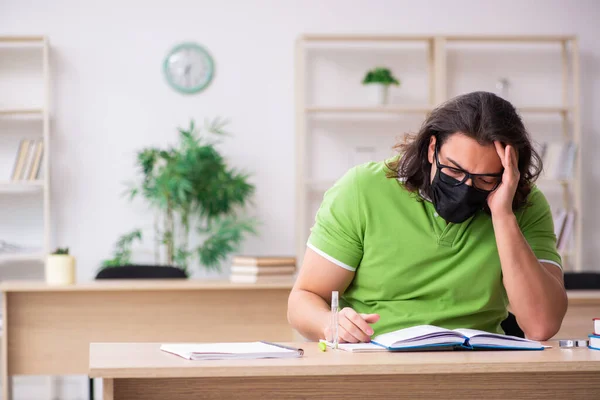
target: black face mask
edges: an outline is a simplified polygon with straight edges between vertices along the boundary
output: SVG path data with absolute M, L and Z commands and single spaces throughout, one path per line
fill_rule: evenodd
M 448 222 L 453 223 L 459 223 L 463 222 L 472 216 L 479 210 L 483 209 L 486 203 L 487 198 L 490 192 L 478 190 L 464 183 L 460 184 L 461 183 L 446 175 L 445 175 L 443 181 L 440 177 L 440 169 L 438 168 L 431 185 L 432 201 L 438 214 Z M 455 181 L 455 185 L 446 182 Z

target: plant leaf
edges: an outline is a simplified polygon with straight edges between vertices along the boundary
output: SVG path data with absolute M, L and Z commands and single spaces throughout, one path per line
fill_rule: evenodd
M 256 234 L 256 221 L 251 219 L 239 220 L 233 216 L 228 216 L 215 219 L 211 225 L 211 230 L 210 235 L 197 250 L 200 263 L 208 269 L 221 270 L 220 265 L 232 252 L 237 251 L 243 239 L 245 234 Z

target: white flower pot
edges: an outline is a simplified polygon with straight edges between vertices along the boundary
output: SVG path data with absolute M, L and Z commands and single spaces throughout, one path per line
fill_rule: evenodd
M 48 256 L 46 261 L 45 270 L 46 281 L 48 284 L 59 285 L 66 285 L 75 283 L 75 258 L 70 255 L 57 255 L 53 254 Z
M 384 105 L 388 104 L 389 98 L 389 85 L 377 84 L 367 84 L 366 86 L 369 103 L 375 105 Z

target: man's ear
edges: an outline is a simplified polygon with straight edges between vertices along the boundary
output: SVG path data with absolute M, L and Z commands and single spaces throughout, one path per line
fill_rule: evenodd
M 428 160 L 430 164 L 433 164 L 434 160 L 434 155 L 436 143 L 436 139 L 438 139 L 433 134 L 430 138 L 428 149 Z

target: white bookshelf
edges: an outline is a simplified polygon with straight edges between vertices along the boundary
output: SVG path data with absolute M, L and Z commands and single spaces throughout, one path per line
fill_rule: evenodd
M 388 105 L 384 106 L 306 106 L 305 113 L 350 113 L 348 114 L 363 113 L 410 114 L 410 113 L 425 114 L 433 110 L 432 106 L 425 105 L 419 106 Z M 526 106 L 522 107 L 517 107 L 518 112 L 526 114 L 563 114 L 572 112 L 571 107 L 551 106 Z
M 574 183 L 574 179 L 559 179 L 543 177 L 539 177 L 537 181 L 538 184 L 549 184 L 558 185 L 556 184 L 563 185 L 569 185 Z
M 524 107 L 517 107 L 517 110 L 522 113 L 528 113 L 549 114 L 563 114 L 567 113 L 572 112 L 572 107 L 554 106 L 526 106 Z
M 4 118 L 33 117 L 42 119 L 44 115 L 44 109 L 31 109 L 0 109 L 0 118 Z
M 341 113 L 345 114 L 347 113 L 351 114 L 360 113 L 374 113 L 397 114 L 427 114 L 432 110 L 432 106 L 397 106 L 392 105 L 388 106 L 312 106 L 306 107 L 306 113 Z
M 4 176 L 0 180 L 0 201 L 4 201 L 10 196 L 11 213 L 22 214 L 26 212 L 18 209 L 21 203 L 30 205 L 34 203 L 40 205 L 41 214 L 38 222 L 41 233 L 40 242 L 32 245 L 40 251 L 20 253 L 0 253 L 0 265 L 15 262 L 42 262 L 50 250 L 51 217 L 50 202 L 50 89 L 49 42 L 46 36 L 0 36 L 0 50 L 5 57 L 10 57 L 12 70 L 5 66 L 0 72 L 0 77 L 4 90 L 13 88 L 24 84 L 28 90 L 33 90 L 29 99 L 26 94 L 19 98 L 11 97 L 11 91 L 5 97 L 0 92 L 0 140 L 9 136 L 18 142 L 22 139 L 34 139 L 43 141 L 43 156 L 38 180 L 10 180 L 10 171 L 0 171 Z M 1 239 L 21 246 L 19 241 L 14 240 L 3 232 Z M 21 195 L 32 197 L 26 201 L 19 200 Z M 19 232 L 23 238 L 28 232 Z M 15 60 L 24 59 L 19 65 Z M 29 221 L 23 229 L 29 229 Z M 12 157 L 8 151 L 3 155 Z M 30 80 L 27 73 L 33 73 Z M 26 243 L 25 247 L 30 247 L 31 243 Z
M 561 140 L 574 142 L 577 147 L 577 156 L 572 177 L 568 179 L 554 179 L 542 176 L 537 181 L 542 189 L 546 187 L 560 192 L 561 206 L 576 213 L 572 244 L 560 254 L 570 270 L 581 271 L 582 221 L 581 210 L 581 137 L 579 57 L 577 37 L 565 35 L 508 35 L 377 35 L 309 34 L 299 37 L 296 44 L 295 83 L 296 157 L 296 255 L 301 262 L 314 218 L 315 205 L 323 194 L 335 181 L 330 174 L 323 178 L 313 171 L 328 170 L 315 149 L 324 144 L 344 146 L 355 136 L 347 133 L 348 128 L 363 121 L 385 121 L 392 118 L 397 125 L 396 131 L 387 138 L 390 148 L 397 140 L 400 134 L 417 131 L 416 121 L 421 122 L 434 107 L 456 94 L 477 90 L 496 91 L 485 88 L 461 86 L 465 77 L 451 74 L 456 63 L 460 66 L 469 55 L 462 56 L 453 46 L 475 46 L 470 56 L 481 57 L 478 49 L 485 49 L 485 57 L 490 57 L 489 52 L 501 53 L 495 46 L 507 46 L 502 49 L 524 46 L 543 51 L 555 57 L 552 66 L 558 73 L 551 78 L 553 84 L 552 95 L 526 99 L 510 98 L 528 127 L 528 118 L 554 122 L 560 125 Z M 406 99 L 401 104 L 391 101 L 389 105 L 379 106 L 360 104 L 344 104 L 356 100 L 353 96 L 358 93 L 359 75 L 345 74 L 344 68 L 352 68 L 353 62 L 364 66 L 364 59 L 369 57 L 369 51 L 377 53 L 382 61 L 390 59 L 387 54 L 401 55 L 406 63 L 406 53 L 424 60 L 422 68 L 426 83 L 417 88 L 404 82 L 403 76 L 399 76 Z M 342 83 L 323 80 L 313 65 L 315 57 L 325 59 L 324 66 L 335 80 L 343 76 L 349 89 L 345 88 Z M 316 98 L 315 92 L 323 92 L 329 83 L 340 95 L 337 102 L 328 101 L 335 96 L 325 96 L 325 101 Z M 339 132 L 321 134 L 317 121 L 326 120 L 329 130 L 335 123 L 346 124 Z M 332 157 L 339 162 L 344 159 L 333 150 L 324 157 Z M 351 165 L 343 165 L 334 176 L 340 175 Z M 337 62 L 336 57 L 348 64 L 332 66 Z M 532 139 L 545 141 L 547 138 L 537 136 Z M 348 55 L 352 51 L 356 51 L 354 59 Z M 528 57 L 526 50 L 520 57 Z M 415 44 L 419 47 L 420 54 L 415 49 Z
M 42 46 L 47 43 L 47 39 L 45 36 L 27 35 L 22 36 L 0 36 L 0 45 L 18 46 L 21 45 L 32 44 Z
M 5 263 L 16 262 L 43 262 L 45 258 L 45 254 L 41 252 L 25 252 L 21 253 L 16 253 L 0 254 L 0 266 Z
M 35 180 L 31 181 L 0 181 L 0 194 L 10 194 L 8 193 L 17 194 L 21 193 L 25 194 L 33 192 L 43 192 L 45 185 L 44 180 Z

